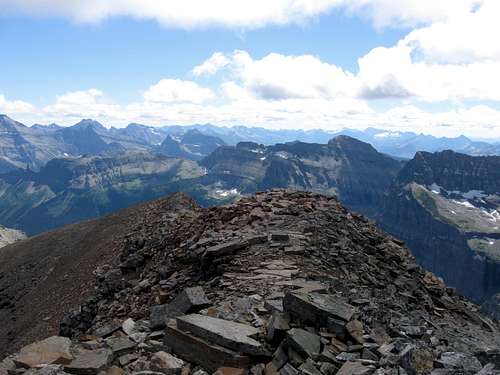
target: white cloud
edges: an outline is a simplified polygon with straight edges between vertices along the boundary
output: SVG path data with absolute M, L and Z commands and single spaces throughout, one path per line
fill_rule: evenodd
M 458 12 L 456 8 L 450 6 L 454 11 L 449 16 L 430 25 L 418 28 L 412 31 L 392 47 L 377 47 L 358 60 L 360 78 L 364 87 L 362 92 L 367 98 L 406 97 L 414 97 L 419 100 L 430 102 L 443 101 L 483 100 L 500 101 L 500 46 L 495 37 L 500 34 L 500 24 L 497 19 L 500 12 L 500 2 L 496 0 L 483 0 L 477 2 L 477 8 L 468 8 L 463 2 L 464 8 Z
M 184 81 L 176 79 L 163 79 L 156 84 L 151 86 L 150 86 L 148 90 L 142 94 L 146 101 L 160 103 L 196 103 L 198 104 L 206 102 L 215 98 L 215 96 L 211 89 L 203 87 L 192 81 Z
M 0 113 L 23 114 L 30 113 L 35 111 L 35 107 L 31 104 L 27 102 L 18 100 L 11 101 L 7 99 L 4 95 L 0 94 Z
M 167 26 L 187 28 L 213 26 L 244 28 L 260 27 L 271 24 L 282 25 L 305 20 L 323 13 L 342 2 L 344 0 L 255 0 L 251 1 L 243 0 L 170 0 L 166 1 L 152 0 L 74 0 L 70 1 L 52 0 L 0 0 L 0 6 L 5 11 L 12 11 L 40 15 L 54 15 L 68 17 L 80 22 L 96 22 L 114 16 L 127 16 L 146 19 L 154 19 Z
M 274 53 L 268 55 L 259 60 L 255 60 L 245 51 L 236 51 L 230 55 L 216 54 L 199 66 L 195 70 L 214 74 L 225 67 L 230 73 L 230 78 L 237 80 L 231 84 L 226 83 L 224 87 L 226 93 L 232 96 L 236 95 L 236 88 L 238 91 L 237 96 L 252 96 L 256 98 L 271 100 L 278 100 L 304 98 L 326 98 L 355 97 L 359 89 L 357 80 L 354 75 L 334 65 L 323 62 L 318 58 L 310 55 L 290 56 Z M 218 61 L 224 61 L 224 64 L 212 64 L 216 55 Z M 246 94 L 241 90 L 247 90 Z
M 61 119 L 72 119 L 92 118 L 98 120 L 109 118 L 109 117 L 120 118 L 121 116 L 120 106 L 111 102 L 105 98 L 103 93 L 96 89 L 85 90 L 70 92 L 57 97 L 55 103 L 47 106 L 43 109 L 44 116 Z
M 216 52 L 208 59 L 201 64 L 195 67 L 192 72 L 195 76 L 210 75 L 214 74 L 223 68 L 230 64 L 230 60 L 221 52 Z
M 344 0 L 341 5 L 350 11 L 363 14 L 371 19 L 377 28 L 392 26 L 414 27 L 418 25 L 435 23 L 456 18 L 461 16 L 474 10 L 476 6 L 480 5 L 489 0 L 384 0 Z
M 393 25 L 413 25 L 444 20 L 467 11 L 476 4 L 487 0 L 319 0 L 210 0 L 170 0 L 166 1 L 154 0 L 73 0 L 69 1 L 55 0 L 0 0 L 0 8 L 4 12 L 19 12 L 34 15 L 40 15 L 68 17 L 78 22 L 98 22 L 110 17 L 127 16 L 144 19 L 154 19 L 166 26 L 188 28 L 214 26 L 236 28 L 253 28 L 271 25 L 283 25 L 305 21 L 336 9 L 345 9 L 351 12 L 365 15 L 371 19 L 378 28 Z

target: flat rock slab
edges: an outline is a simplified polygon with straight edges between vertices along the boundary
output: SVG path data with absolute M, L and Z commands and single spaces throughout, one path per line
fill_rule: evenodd
M 121 356 L 130 353 L 135 350 L 136 344 L 127 338 L 125 337 L 112 337 L 106 340 L 107 345 L 111 348 L 112 351 L 115 356 Z
M 258 341 L 250 337 L 260 334 L 260 330 L 248 325 L 197 314 L 190 315 L 177 318 L 177 327 L 184 332 L 190 332 L 195 335 L 217 344 L 245 354 L 258 355 L 268 355 L 266 351 Z
M 227 255 L 233 254 L 237 251 L 245 248 L 248 246 L 248 242 L 245 240 L 238 240 L 229 242 L 213 246 L 206 249 L 205 256 L 207 257 L 211 257 Z
M 69 365 L 65 366 L 65 371 L 72 374 L 81 375 L 94 375 L 103 370 L 109 366 L 113 359 L 113 354 L 111 350 L 107 349 L 101 349 L 97 350 L 84 353 L 76 357 Z
M 166 323 L 169 319 L 177 317 L 186 314 L 196 313 L 212 305 L 201 287 L 194 287 L 192 288 L 187 288 L 180 293 L 171 303 L 163 305 L 153 306 L 150 311 L 150 320 L 152 329 L 156 329 L 165 327 Z
M 38 367 L 42 365 L 53 364 L 68 364 L 74 359 L 70 352 L 71 340 L 65 337 L 53 336 L 39 342 L 34 343 L 24 347 L 20 350 L 19 354 L 14 357 L 14 361 L 17 367 L 29 368 Z
M 290 313 L 292 317 L 297 318 L 305 323 L 310 323 L 319 326 L 326 326 L 329 319 L 339 319 L 346 322 L 350 321 L 355 311 L 354 307 L 337 299 L 333 296 L 315 293 L 303 294 L 302 293 L 290 292 L 285 295 L 284 302 L 284 311 Z
M 196 364 L 211 372 L 213 372 L 222 367 L 247 368 L 251 362 L 249 357 L 218 345 L 211 344 L 205 340 L 178 329 L 176 320 L 171 320 L 167 325 L 165 332 L 164 345 L 168 347 L 178 356 L 186 361 Z

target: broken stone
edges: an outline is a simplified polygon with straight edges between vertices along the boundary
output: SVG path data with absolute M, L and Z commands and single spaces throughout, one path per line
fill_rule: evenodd
M 201 287 L 195 287 L 193 288 L 187 288 L 176 297 L 170 304 L 164 305 L 153 306 L 150 311 L 151 330 L 158 329 L 164 327 L 169 319 L 186 314 L 196 313 L 212 305 Z
M 167 375 L 181 375 L 184 365 L 184 361 L 171 355 L 171 354 L 161 351 L 154 354 L 151 358 L 151 369 L 155 371 L 161 372 Z
M 112 366 L 106 370 L 106 375 L 122 375 L 126 372 L 124 370 L 117 366 Z
M 266 300 L 264 306 L 268 312 L 272 313 L 275 311 L 282 313 L 283 311 L 283 301 L 281 300 Z
M 319 354 L 321 349 L 320 337 L 316 335 L 302 329 L 298 328 L 293 328 L 287 332 L 287 341 L 290 346 L 294 349 L 301 355 L 305 357 L 313 357 Z
M 136 325 L 133 319 L 129 318 L 122 323 L 122 330 L 129 336 L 135 332 L 135 327 Z
M 239 323 L 197 314 L 190 315 L 177 318 L 177 328 L 185 332 L 189 332 L 201 338 L 203 338 L 211 342 L 245 354 L 269 356 L 269 353 L 263 348 L 262 344 L 251 337 L 258 335 L 261 331 L 251 326 Z
M 356 320 L 353 320 L 346 324 L 346 328 L 349 334 L 356 343 L 363 344 L 364 342 L 363 336 L 364 332 L 364 328 L 363 325 L 360 321 Z
M 115 356 L 121 356 L 125 354 L 131 353 L 135 348 L 136 344 L 127 338 L 125 337 L 111 337 L 106 340 L 107 345 L 110 347 L 112 351 Z
M 83 353 L 77 356 L 69 365 L 65 366 L 65 371 L 72 374 L 81 375 L 93 375 L 104 369 L 109 366 L 113 358 L 113 354 L 111 350 L 107 349 L 99 349 L 97 350 Z
M 203 257 L 217 257 L 232 254 L 239 250 L 243 249 L 248 246 L 248 241 L 243 241 L 238 240 L 227 243 L 220 244 L 208 248 L 205 253 Z
M 266 338 L 268 342 L 273 343 L 280 342 L 285 338 L 286 333 L 290 328 L 288 319 L 278 312 L 274 312 L 268 322 L 267 327 L 267 333 Z
M 53 336 L 41 341 L 23 347 L 18 354 L 14 357 L 14 361 L 17 367 L 29 368 L 38 367 L 42 365 L 53 364 L 67 364 L 74 358 L 70 352 L 71 344 L 71 340 L 65 337 Z
M 433 360 L 434 362 L 434 356 L 431 350 L 421 348 L 417 348 L 410 346 L 406 347 L 401 354 L 401 365 L 410 375 L 425 374 L 430 372 L 434 367 Z
M 340 319 L 345 322 L 350 321 L 355 311 L 354 307 L 338 300 L 332 296 L 315 293 L 305 294 L 290 292 L 285 295 L 284 302 L 284 311 L 289 313 L 291 316 L 296 318 L 305 323 L 310 323 L 319 326 L 324 326 L 328 319 Z
M 119 357 L 118 360 L 119 363 L 122 367 L 127 365 L 131 363 L 139 358 L 139 355 L 134 353 L 130 354 L 127 354 Z
M 272 241 L 283 242 L 288 242 L 290 238 L 290 237 L 289 233 L 281 231 L 275 231 L 271 233 L 271 239 Z
M 226 367 L 222 367 L 218 369 L 217 370 L 214 374 L 215 375 L 243 375 L 245 374 L 245 370 L 240 368 Z
M 114 324 L 105 326 L 99 328 L 94 331 L 94 335 L 99 337 L 101 338 L 105 338 L 110 336 L 121 328 L 121 325 L 117 324 Z
M 466 375 L 475 374 L 481 370 L 482 366 L 478 359 L 472 355 L 463 353 L 455 352 L 444 352 L 438 360 L 435 361 L 435 367 L 438 368 L 452 369 L 458 371 L 462 371 Z
M 340 369 L 337 373 L 336 375 L 368 375 L 373 373 L 374 369 L 366 366 L 358 362 L 346 362 Z
M 196 337 L 189 333 L 183 331 L 178 328 L 176 320 L 171 320 L 167 325 L 164 340 L 164 344 L 171 349 L 173 353 L 185 360 L 201 366 L 209 371 L 215 371 L 220 367 L 228 366 L 238 368 L 247 368 L 250 363 L 249 357 L 218 345 L 212 344 L 203 339 Z
M 301 365 L 298 369 L 301 374 L 306 375 L 322 375 L 321 373 L 316 367 L 313 362 L 309 359 Z
M 291 364 L 288 363 L 283 366 L 279 372 L 282 375 L 297 375 L 299 374 L 298 370 L 291 365 Z

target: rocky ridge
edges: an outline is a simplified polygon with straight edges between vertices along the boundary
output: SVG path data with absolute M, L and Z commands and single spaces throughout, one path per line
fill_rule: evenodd
M 364 217 L 350 213 L 333 198 L 311 193 L 277 190 L 242 199 L 236 204 L 208 209 L 195 208 L 166 215 L 145 216 L 124 239 L 119 262 L 96 270 L 96 286 L 94 294 L 61 321 L 60 335 L 23 348 L 0 364 L 1 374 L 74 374 L 201 375 L 212 373 L 219 375 L 253 375 L 444 374 L 500 374 L 500 336 L 498 323 L 481 315 L 473 304 L 458 296 L 438 278 L 419 267 L 401 242 L 380 232 Z

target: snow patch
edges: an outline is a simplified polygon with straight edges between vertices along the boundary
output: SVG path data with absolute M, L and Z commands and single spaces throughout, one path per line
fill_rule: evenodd
M 215 195 L 216 195 L 221 198 L 226 198 L 230 196 L 234 196 L 239 195 L 239 191 L 235 188 L 228 190 L 219 189 L 215 190 Z

